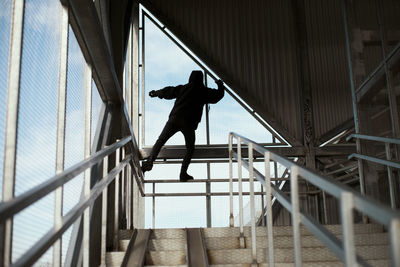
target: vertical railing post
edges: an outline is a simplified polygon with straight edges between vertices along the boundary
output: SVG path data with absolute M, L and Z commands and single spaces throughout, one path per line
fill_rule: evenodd
M 102 195 L 102 218 L 101 239 L 101 267 L 105 267 L 106 265 L 106 246 L 107 226 L 107 211 L 108 191 L 108 186 L 104 188 Z M 108 156 L 106 156 L 103 160 L 103 178 L 104 180 L 108 173 Z
M 354 240 L 353 217 L 353 212 L 354 202 L 352 193 L 348 192 L 341 193 L 340 203 L 341 211 L 342 225 L 343 241 L 344 245 L 343 245 L 345 253 L 345 260 L 346 266 L 356 266 L 356 258 Z
M 155 229 L 155 212 L 156 206 L 155 199 L 155 195 L 156 187 L 155 189 L 155 184 L 153 181 L 152 186 L 152 190 L 153 194 L 152 199 L 152 228 Z
M 274 266 L 274 255 L 273 234 L 273 230 L 272 209 L 272 201 L 271 186 L 270 165 L 270 152 L 265 152 L 264 156 L 265 158 L 265 181 L 266 185 L 265 189 L 266 193 L 266 204 L 267 230 L 268 252 L 269 266 L 272 267 Z
M 400 252 L 399 254 L 400 248 L 400 219 L 395 219 L 391 221 L 389 228 L 389 232 L 391 249 L 391 256 L 392 266 L 400 266 Z
M 298 166 L 291 166 L 291 178 L 290 182 L 291 188 L 291 193 L 292 215 L 292 227 L 293 231 L 294 251 L 294 261 L 296 267 L 302 266 L 301 243 L 301 238 L 300 225 L 301 221 L 300 216 L 299 199 L 298 184 Z
M 120 181 L 121 185 L 120 186 L 121 190 L 120 191 L 120 198 L 121 204 L 120 202 L 121 214 L 121 227 L 123 230 L 126 226 L 126 203 L 125 199 L 126 195 L 125 187 L 125 167 L 121 169 Z M 121 149 L 121 157 L 120 161 L 122 161 L 125 157 L 125 149 L 123 146 Z
M 324 224 L 328 224 L 327 208 L 326 192 L 324 191 L 322 191 L 323 208 Z
M 11 32 L 9 58 L 9 67 L 7 91 L 7 107 L 4 152 L 3 184 L 2 201 L 9 201 L 14 197 L 15 181 L 15 175 L 17 140 L 18 114 L 18 110 L 20 82 L 21 55 L 22 45 L 23 24 L 24 12 L 24 0 L 14 0 L 13 2 L 11 24 Z M 0 235 L 2 238 L 0 248 L 2 248 L 0 252 L 0 265 L 7 267 L 11 264 L 12 248 L 12 237 L 13 219 L 9 218 L 5 223 L 1 225 L 1 231 Z
M 243 248 L 245 247 L 244 231 L 243 224 L 243 202 L 242 183 L 242 164 L 241 145 L 241 139 L 239 136 L 237 139 L 237 145 L 238 165 L 238 181 L 239 201 L 239 218 L 240 238 L 240 247 Z
M 120 174 L 119 174 L 115 177 L 114 182 L 115 189 L 114 202 L 114 232 L 113 249 L 118 251 L 119 245 L 119 196 L 119 192 L 120 194 L 119 187 L 119 178 Z M 115 166 L 118 166 L 120 162 L 120 149 L 116 149 L 115 160 Z
M 233 175 L 232 152 L 233 152 L 232 149 L 233 135 L 231 132 L 229 135 L 229 178 L 229 192 L 230 204 L 230 208 L 229 223 L 230 227 L 234 227 L 233 207 Z
M 392 168 L 393 167 L 387 166 L 387 170 L 389 187 L 390 196 L 391 206 L 392 209 L 396 209 L 396 203 L 395 188 L 395 184 L 393 179 L 393 175 Z M 390 143 L 385 143 L 385 145 L 386 159 L 390 161 L 392 158 L 391 154 Z
M 85 123 L 84 144 L 84 159 L 89 158 L 91 153 L 91 123 L 92 91 L 92 70 L 90 65 L 86 62 L 85 77 L 86 81 L 85 90 L 85 96 L 84 119 Z M 90 248 L 90 207 L 85 209 L 83 217 L 84 217 L 83 224 L 83 267 L 87 267 L 90 266 L 89 252 Z M 85 197 L 89 196 L 90 192 L 90 173 L 91 169 L 87 168 L 84 173 L 84 193 Z
M 65 151 L 65 127 L 66 105 L 66 91 L 67 69 L 68 45 L 68 34 L 69 32 L 68 27 L 69 25 L 68 10 L 67 6 L 62 5 L 60 41 L 59 67 L 58 88 L 58 102 L 57 123 L 56 158 L 56 174 L 62 173 L 64 169 Z M 63 201 L 63 186 L 61 186 L 55 190 L 54 224 L 55 228 L 60 228 L 62 223 Z M 54 243 L 53 252 L 53 266 L 58 267 L 62 266 L 62 237 Z
M 142 36 L 141 55 L 141 85 L 142 95 L 141 118 L 142 123 L 141 127 L 141 135 L 142 133 L 141 140 L 142 146 L 145 146 L 145 98 L 146 94 L 145 89 L 145 17 L 143 11 L 142 13 L 142 23 L 141 32 Z
M 254 190 L 254 179 L 253 158 L 253 143 L 249 143 L 248 146 L 249 169 L 249 173 L 250 201 L 250 205 L 251 227 L 251 233 L 252 255 L 252 264 L 257 264 L 257 255 L 256 240 L 256 236 L 255 215 L 255 211 Z

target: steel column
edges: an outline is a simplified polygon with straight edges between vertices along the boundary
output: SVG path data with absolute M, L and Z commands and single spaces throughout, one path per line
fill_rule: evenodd
M 206 213 L 207 227 L 211 227 L 212 223 L 212 217 L 211 219 L 212 213 L 211 201 L 211 197 L 212 196 L 208 195 L 206 197 Z M 209 104 L 205 104 L 206 122 L 206 144 L 210 146 L 210 139 L 209 118 Z M 207 169 L 207 180 L 210 180 L 211 178 L 210 162 L 206 163 Z M 211 186 L 210 182 L 206 182 L 206 193 L 209 194 L 211 191 Z M 208 81 L 207 76 L 208 78 L 208 73 L 204 68 L 203 70 L 205 74 L 205 86 L 207 87 L 208 85 Z
M 239 218 L 240 238 L 240 247 L 242 248 L 246 247 L 245 246 L 243 223 L 243 202 L 242 183 L 242 165 L 241 146 L 241 138 L 239 137 L 238 136 L 237 141 L 238 169 L 238 180 L 239 202 Z
M 152 186 L 153 193 L 152 202 L 152 228 L 155 229 L 155 212 L 156 206 L 155 199 L 156 201 L 155 196 L 156 187 L 155 189 L 155 183 L 153 183 Z
M 396 209 L 396 204 L 395 187 L 395 183 L 393 175 L 392 167 L 388 166 L 386 166 L 387 168 L 388 179 L 390 196 L 390 200 L 392 209 Z M 389 143 L 385 143 L 385 148 L 386 158 L 389 162 L 392 159 L 390 145 Z
M 58 90 L 58 102 L 57 125 L 56 162 L 56 174 L 62 173 L 64 171 L 65 147 L 65 128 L 66 106 L 66 92 L 67 70 L 68 46 L 68 35 L 69 31 L 68 29 L 69 23 L 68 10 L 67 6 L 62 5 L 61 16 L 60 44 L 59 65 Z M 61 227 L 62 222 L 63 200 L 63 186 L 58 187 L 55 191 L 54 223 L 57 228 Z M 53 248 L 53 266 L 58 267 L 62 266 L 62 238 L 61 240 L 56 241 Z
M 254 190 L 254 178 L 253 157 L 253 145 L 251 142 L 248 147 L 249 163 L 249 175 L 250 183 L 249 181 L 250 193 L 250 209 L 251 225 L 251 229 L 252 259 L 252 265 L 257 263 L 257 257 L 256 238 L 256 234 L 255 215 L 255 211 Z
M 273 233 L 273 228 L 272 207 L 272 202 L 271 185 L 270 164 L 270 152 L 265 152 L 265 179 L 266 187 L 265 185 L 266 201 L 266 209 L 267 229 L 268 253 L 269 265 L 270 267 L 274 267 L 274 254 Z
M 84 158 L 86 159 L 90 157 L 91 151 L 91 124 L 92 90 L 92 70 L 90 65 L 86 62 L 85 77 L 86 81 L 85 92 L 84 120 L 85 122 L 84 147 Z M 90 260 L 89 256 L 90 246 L 90 206 L 84 210 L 83 219 L 84 223 L 83 224 L 83 267 L 87 267 L 90 266 Z M 90 167 L 84 171 L 84 196 L 87 197 L 90 195 L 91 186 L 90 175 Z
M 102 196 L 102 214 L 101 241 L 101 267 L 106 267 L 106 247 L 107 227 L 107 204 L 108 186 L 106 186 L 103 191 Z M 108 173 L 108 156 L 106 156 L 103 161 L 103 178 L 104 180 Z
M 345 260 L 346 266 L 356 266 L 356 258 L 354 240 L 353 218 L 353 214 L 354 200 L 352 194 L 349 192 L 343 192 L 340 199 L 341 213 L 342 226 L 343 242 L 343 247 L 345 251 Z
M 233 174 L 232 153 L 232 149 L 233 135 L 231 134 L 229 134 L 229 141 L 228 139 L 229 147 L 229 192 L 230 206 L 230 210 L 229 223 L 230 227 L 234 227 L 233 205 Z
M 353 71 L 352 59 L 351 54 L 351 47 L 348 26 L 348 22 L 346 4 L 346 0 L 342 0 L 342 9 L 343 15 L 344 27 L 346 42 L 346 50 L 348 69 L 352 99 L 352 103 L 354 119 L 354 127 L 356 133 L 360 133 L 359 120 L 359 115 L 357 107 L 357 102 L 354 76 Z M 358 159 L 358 165 L 360 184 L 360 190 L 361 194 L 365 195 L 365 185 L 364 176 L 363 163 L 361 159 Z M 356 142 L 357 149 L 357 153 L 361 153 L 361 144 L 359 139 L 357 139 Z M 364 223 L 368 222 L 365 216 L 363 218 Z
M 7 105 L 4 156 L 3 182 L 2 202 L 11 200 L 14 196 L 15 182 L 15 171 L 16 161 L 17 139 L 18 117 L 20 80 L 21 57 L 24 11 L 24 0 L 14 0 L 13 2 L 11 22 L 11 32 L 9 58 L 9 68 L 7 90 Z M 12 242 L 13 220 L 9 218 L 5 223 L 1 225 L 2 249 L 0 256 L 1 263 L 4 267 L 8 267 L 11 263 L 12 253 Z
M 142 17 L 141 15 L 142 22 L 141 33 L 142 37 L 141 48 L 142 53 L 141 54 L 141 81 L 142 101 L 142 105 L 141 118 L 142 124 L 141 126 L 142 128 L 141 135 L 142 133 L 141 140 L 142 147 L 145 146 L 145 98 L 146 94 L 145 89 L 145 16 L 143 10 L 142 11 Z
M 113 249 L 117 251 L 118 250 L 119 242 L 119 232 L 118 234 L 119 226 L 119 177 L 119 173 L 115 179 L 114 186 L 115 186 L 114 205 L 114 221 L 113 226 L 114 232 L 113 230 L 114 235 L 113 240 Z M 120 162 L 120 149 L 117 149 L 115 155 L 115 167 L 116 165 L 117 167 Z
M 293 231 L 294 253 L 294 262 L 296 267 L 302 266 L 301 241 L 300 225 L 301 221 L 300 216 L 299 200 L 298 181 L 298 167 L 294 165 L 291 169 L 291 179 L 290 183 L 291 187 L 291 193 L 292 215 L 292 227 Z

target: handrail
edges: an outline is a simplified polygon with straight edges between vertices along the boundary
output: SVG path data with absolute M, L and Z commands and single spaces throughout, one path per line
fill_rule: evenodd
M 21 266 L 29 266 L 36 262 L 35 261 L 39 259 L 56 240 L 61 237 L 64 232 L 82 215 L 86 208 L 92 205 L 97 198 L 101 195 L 103 191 L 115 178 L 129 162 L 133 158 L 132 153 L 125 158 L 125 159 L 121 161 L 119 165 L 114 168 L 101 180 L 91 189 L 90 195 L 86 196 L 84 200 L 81 201 L 77 204 L 64 216 L 61 224 L 59 227 L 55 226 L 51 229 L 35 244 L 20 258 L 12 265 L 14 267 Z
M 126 144 L 132 139 L 129 135 L 121 140 L 95 153 L 88 158 L 74 165 L 63 172 L 54 176 L 46 181 L 38 185 L 32 189 L 8 201 L 2 202 L 0 204 L 0 223 L 1 223 L 20 211 L 54 191 L 58 187 L 63 185 L 88 168 L 96 164 L 115 151 Z
M 396 209 L 397 203 L 396 204 L 395 187 L 395 183 L 392 171 L 392 168 L 400 169 L 400 163 L 398 162 L 391 161 L 392 157 L 391 149 L 390 145 L 392 144 L 396 145 L 400 145 L 400 139 L 374 136 L 372 136 L 361 134 L 352 134 L 345 139 L 348 141 L 353 138 L 360 140 L 367 140 L 372 141 L 381 142 L 385 144 L 385 148 L 386 160 L 380 158 L 374 157 L 369 156 L 356 153 L 349 155 L 348 159 L 357 158 L 360 165 L 363 159 L 364 160 L 372 162 L 386 166 L 389 185 L 390 201 L 392 209 Z
M 353 223 L 353 208 L 366 214 L 376 221 L 386 226 L 390 234 L 390 240 L 392 264 L 395 266 L 400 266 L 400 257 L 398 253 L 400 250 L 400 212 L 391 209 L 366 196 L 364 196 L 348 187 L 330 178 L 321 175 L 273 152 L 263 147 L 251 140 L 236 133 L 230 133 L 229 138 L 230 158 L 236 158 L 239 164 L 249 169 L 249 170 L 262 185 L 266 187 L 267 205 L 267 211 L 268 248 L 270 262 L 270 266 L 274 266 L 273 253 L 272 218 L 271 206 L 268 206 L 268 201 L 273 195 L 292 215 L 292 220 L 294 241 L 295 259 L 296 266 L 301 265 L 301 248 L 299 227 L 301 222 L 334 253 L 349 266 L 357 262 L 363 265 L 369 265 L 355 254 Z M 335 237 L 322 225 L 307 214 L 299 209 L 299 194 L 297 186 L 297 181 L 299 176 L 333 196 L 340 200 L 343 232 L 343 244 Z M 275 185 L 270 183 L 270 175 L 269 168 L 270 160 L 277 162 L 290 169 L 291 175 L 291 200 L 280 190 Z M 239 149 L 241 143 L 249 145 L 249 149 L 253 149 L 264 155 L 266 177 L 254 169 L 251 158 L 249 161 L 244 160 L 239 153 L 235 153 L 232 149 L 233 138 L 237 138 L 237 142 Z M 230 183 L 232 183 L 232 176 L 230 176 Z M 242 196 L 239 193 L 239 202 Z M 241 180 L 241 176 L 239 172 L 239 180 Z M 251 210 L 255 206 L 251 204 Z M 243 212 L 239 212 L 241 217 Z M 231 206 L 233 202 L 231 199 Z
M 386 160 L 381 159 L 373 157 L 360 154 L 354 153 L 350 155 L 349 154 L 348 159 L 356 158 L 365 160 L 373 162 L 379 164 L 400 169 L 400 163 Z
M 386 143 L 396 144 L 400 145 L 400 139 L 383 137 L 373 136 L 361 134 L 350 134 L 346 139 L 346 141 L 348 141 L 354 138 L 355 139 L 361 139 L 366 140 L 379 142 Z

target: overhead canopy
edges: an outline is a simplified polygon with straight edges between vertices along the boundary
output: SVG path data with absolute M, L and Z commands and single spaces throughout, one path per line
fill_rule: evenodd
M 345 46 L 345 37 L 341 1 L 331 1 L 309 0 L 304 1 L 288 0 L 273 1 L 257 0 L 247 1 L 233 0 L 142 0 L 142 4 L 220 77 L 249 105 L 261 116 L 281 135 L 292 144 L 302 144 L 304 139 L 303 119 L 303 110 L 309 107 L 303 100 L 303 91 L 304 81 L 309 88 L 312 101 L 312 112 L 313 134 L 316 144 L 328 134 L 338 134 L 345 127 L 351 127 L 353 116 Z M 358 1 L 358 12 L 360 27 L 367 30 L 373 28 L 369 23 L 373 9 L 373 1 Z M 306 55 L 309 64 L 308 78 L 304 79 L 300 54 Z M 396 13 L 386 9 L 387 21 L 396 21 Z M 299 29 L 298 16 L 302 16 L 305 29 Z M 301 49 L 299 38 L 305 39 L 305 53 Z M 376 57 L 366 60 L 367 64 L 374 65 Z M 297 5 L 300 1 L 304 6 L 304 10 L 298 10 Z M 378 54 L 379 48 L 372 48 L 373 54 Z M 388 0 L 384 4 L 397 4 Z

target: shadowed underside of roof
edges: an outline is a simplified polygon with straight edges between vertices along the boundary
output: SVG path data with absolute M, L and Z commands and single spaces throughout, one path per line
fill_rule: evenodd
M 312 99 L 312 120 L 315 140 L 318 140 L 327 133 L 335 129 L 339 132 L 343 124 L 350 126 L 353 117 L 345 47 L 345 38 L 341 5 L 341 1 L 331 1 L 309 0 L 304 1 L 304 10 L 299 10 L 295 0 L 270 1 L 258 0 L 249 1 L 235 0 L 201 0 L 144 0 L 140 2 L 151 12 L 174 34 L 218 75 L 280 134 L 292 144 L 303 144 L 303 112 L 304 106 L 302 98 L 303 77 L 301 77 L 303 64 L 299 58 L 299 34 L 305 34 L 304 38 L 309 68 L 309 86 Z M 370 29 L 375 26 L 369 24 L 374 1 L 356 1 L 358 21 L 363 29 Z M 396 17 L 395 12 L 386 11 L 387 21 L 395 21 Z M 305 28 L 299 30 L 297 22 L 300 11 Z M 371 59 L 365 59 L 373 62 L 379 52 L 378 48 L 371 51 Z M 396 3 L 389 0 L 385 4 Z

